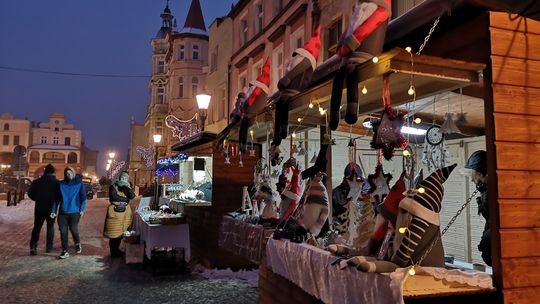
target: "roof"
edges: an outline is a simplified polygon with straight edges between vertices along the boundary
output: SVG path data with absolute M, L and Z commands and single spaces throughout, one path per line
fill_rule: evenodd
M 80 148 L 74 146 L 56 145 L 41 144 L 39 145 L 34 145 L 27 148 L 30 149 L 37 149 L 56 150 L 79 150 Z
M 181 33 L 185 32 L 199 34 L 204 33 L 202 34 L 207 34 L 204 20 L 199 0 L 192 0 L 183 28 L 180 32 Z

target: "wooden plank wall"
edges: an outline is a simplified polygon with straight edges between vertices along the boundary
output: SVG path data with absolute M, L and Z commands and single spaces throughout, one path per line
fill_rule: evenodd
M 531 303 L 539 301 L 540 295 L 540 121 L 540 22 L 506 13 L 490 12 L 490 24 L 493 100 L 493 110 L 498 188 L 498 197 L 500 233 L 500 258 L 504 303 Z
M 229 267 L 234 269 L 255 267 L 247 260 L 222 249 L 218 245 L 219 230 L 223 216 L 229 212 L 235 211 L 241 207 L 242 197 L 242 186 L 253 187 L 253 174 L 257 159 L 261 156 L 261 145 L 254 145 L 257 157 L 247 155 L 243 157 L 243 161 L 244 167 L 239 167 L 239 160 L 238 156 L 230 158 L 231 165 L 224 165 L 224 158 L 222 153 L 213 153 L 212 169 L 213 179 L 212 183 L 213 189 L 212 206 L 204 207 L 186 207 L 185 210 L 188 222 L 190 226 L 190 235 L 191 249 L 193 258 L 203 265 L 210 268 L 225 268 Z M 210 153 L 215 145 L 215 141 L 187 151 L 189 153 Z

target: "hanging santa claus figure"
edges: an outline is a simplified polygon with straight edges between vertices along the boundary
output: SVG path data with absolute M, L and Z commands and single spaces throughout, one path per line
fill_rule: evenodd
M 275 116 L 273 140 L 271 146 L 271 156 L 279 157 L 279 154 L 275 152 L 281 141 L 287 137 L 289 132 L 288 127 L 288 114 L 289 108 L 288 104 L 291 97 L 306 89 L 311 82 L 312 76 L 315 69 L 321 43 L 320 40 L 320 26 L 315 29 L 313 36 L 300 48 L 296 49 L 293 53 L 285 72 L 284 76 L 280 79 L 277 85 L 279 91 L 270 98 L 269 102 L 275 102 Z
M 349 124 L 353 124 L 357 122 L 358 104 L 358 90 L 359 78 L 356 69 L 358 65 L 379 55 L 382 51 L 388 21 L 391 15 L 391 0 L 361 0 L 355 5 L 350 23 L 346 31 L 342 35 L 337 47 L 336 55 L 341 58 L 341 65 L 334 77 L 331 96 L 330 117 L 329 126 L 331 130 L 335 131 L 338 126 L 340 118 L 340 108 L 343 88 L 345 83 L 347 90 L 347 102 L 345 112 L 345 121 Z
M 250 82 L 246 92 L 240 92 L 237 96 L 234 108 L 230 115 L 230 122 L 217 136 L 216 151 L 222 151 L 224 141 L 232 129 L 235 128 L 238 123 L 240 123 L 239 140 L 240 152 L 244 154 L 246 151 L 247 137 L 249 126 L 249 120 L 264 108 L 267 97 L 268 96 L 270 80 L 270 60 L 267 58 L 262 68 L 261 74 L 254 80 Z

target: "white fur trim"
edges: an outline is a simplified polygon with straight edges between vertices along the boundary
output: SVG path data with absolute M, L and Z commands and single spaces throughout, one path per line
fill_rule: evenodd
M 265 84 L 257 80 L 253 80 L 249 83 L 251 84 L 262 89 L 268 96 L 269 93 L 269 87 Z
M 310 52 L 303 48 L 299 48 L 294 51 L 294 52 L 305 57 L 310 61 L 313 71 L 316 69 L 316 59 Z
M 298 202 L 300 201 L 301 197 L 293 192 L 289 190 L 284 190 L 281 194 L 288 198 L 289 198 Z
M 412 214 L 430 223 L 435 225 L 440 226 L 440 221 L 439 214 L 430 210 L 408 197 L 404 197 L 399 204 L 399 208 L 406 210 Z

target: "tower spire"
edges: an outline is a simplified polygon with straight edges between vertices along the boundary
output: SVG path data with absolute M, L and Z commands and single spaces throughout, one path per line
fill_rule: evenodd
M 169 0 L 166 0 L 166 6 L 163 12 L 160 16 L 162 20 L 162 25 L 156 36 L 156 38 L 163 38 L 167 35 L 166 34 L 171 32 L 173 28 L 173 22 L 174 16 L 173 16 L 169 7 Z
M 183 28 L 180 33 L 191 33 L 198 34 L 207 35 L 204 18 L 202 12 L 199 0 L 192 0 Z

